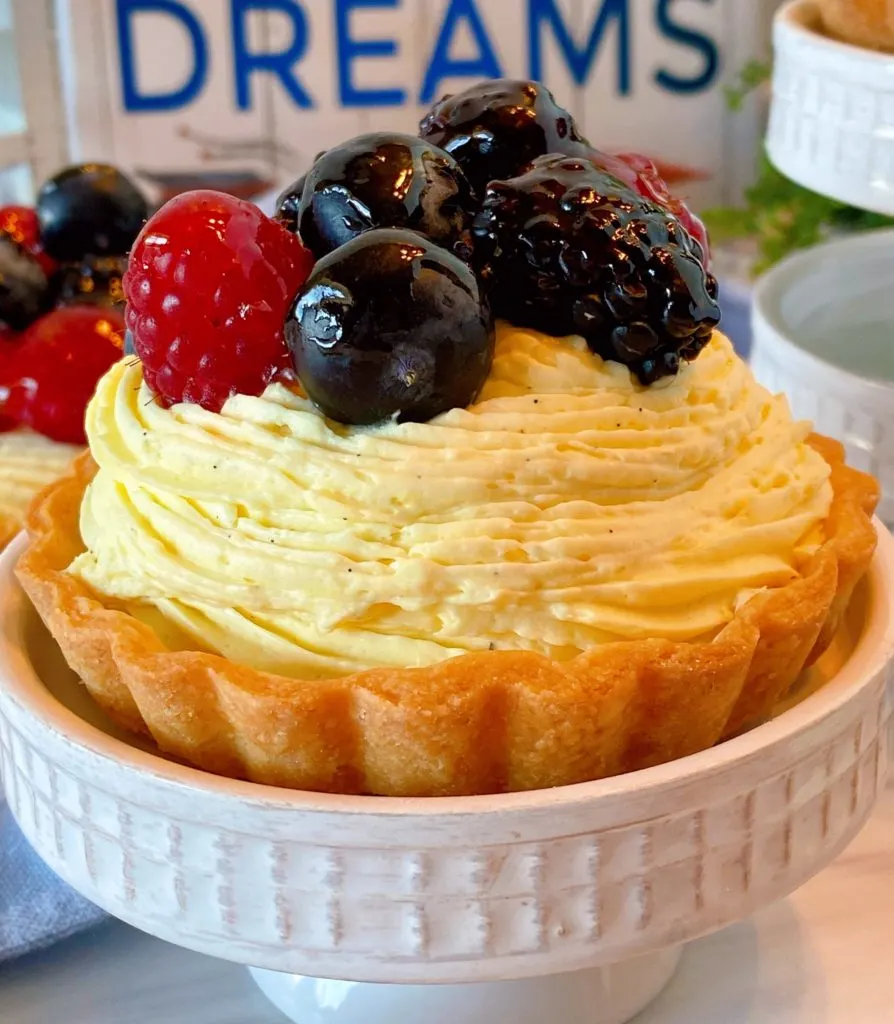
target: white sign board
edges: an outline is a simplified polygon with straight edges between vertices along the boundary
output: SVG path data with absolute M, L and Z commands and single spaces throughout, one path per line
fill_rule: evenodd
M 757 108 L 732 117 L 726 109 L 723 88 L 750 58 L 766 55 L 772 0 L 56 0 L 65 93 L 73 157 L 111 160 L 166 193 L 187 187 L 227 187 L 249 197 L 295 178 L 319 151 L 361 132 L 380 129 L 413 131 L 432 101 L 488 76 L 543 79 L 574 114 L 592 143 L 607 150 L 643 152 L 663 162 L 695 169 L 703 180 L 685 188 L 697 202 L 730 201 L 752 174 L 761 126 Z

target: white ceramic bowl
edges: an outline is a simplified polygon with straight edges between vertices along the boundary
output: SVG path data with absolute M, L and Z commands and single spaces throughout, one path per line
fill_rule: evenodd
M 817 192 L 867 210 L 894 215 L 894 57 L 842 43 L 822 34 L 820 13 L 813 0 L 793 0 L 777 13 L 774 32 L 775 52 L 772 104 L 767 146 L 770 159 L 789 178 Z
M 843 441 L 851 464 L 878 477 L 884 492 L 879 516 L 889 524 L 894 522 L 894 231 L 885 230 L 838 240 L 798 253 L 771 270 L 758 284 L 754 293 L 752 366 L 758 379 L 772 390 L 787 393 L 795 416 L 812 420 L 819 431 Z
M 829 862 L 854 836 L 870 813 L 886 777 L 889 663 L 894 649 L 894 540 L 882 529 L 879 553 L 839 643 L 804 682 L 815 691 L 767 725 L 698 755 L 625 777 L 548 791 L 463 799 L 403 800 L 330 796 L 281 790 L 220 778 L 174 763 L 111 727 L 70 673 L 11 574 L 23 542 L 18 541 L 0 559 L 0 763 L 10 807 L 32 845 L 58 874 L 112 914 L 157 936 L 207 954 L 253 965 L 262 988 L 294 1019 L 357 1024 L 393 1023 L 540 1024 L 552 1015 L 565 1024 L 621 1024 L 648 1003 L 673 974 L 681 943 L 731 923 L 791 891 Z M 584 972 L 557 982 L 548 975 Z M 405 983 L 364 986 L 353 982 Z

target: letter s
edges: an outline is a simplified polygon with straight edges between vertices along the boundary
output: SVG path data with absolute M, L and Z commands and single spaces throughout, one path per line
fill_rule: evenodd
M 716 43 L 711 38 L 692 28 L 681 25 L 674 18 L 672 11 L 675 0 L 657 0 L 656 19 L 659 29 L 669 40 L 696 51 L 704 59 L 704 66 L 696 76 L 689 78 L 682 77 L 662 68 L 655 72 L 655 81 L 662 87 L 672 92 L 681 93 L 692 93 L 704 91 L 709 88 L 717 77 L 720 67 L 720 57 Z M 703 3 L 714 4 L 715 0 L 699 0 Z

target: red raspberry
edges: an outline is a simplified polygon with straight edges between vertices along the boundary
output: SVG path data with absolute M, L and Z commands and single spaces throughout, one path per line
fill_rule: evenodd
M 78 444 L 85 444 L 84 413 L 99 379 L 122 355 L 124 324 L 120 313 L 89 306 L 78 306 L 56 310 L 38 320 L 22 334 L 0 366 L 0 395 L 5 395 L 2 411 L 5 417 L 57 441 Z
M 696 216 L 681 199 L 673 195 L 654 162 L 647 157 L 637 154 L 618 154 L 614 159 L 628 166 L 634 173 L 634 180 L 624 179 L 634 186 L 641 195 L 668 210 L 676 217 L 694 240 L 698 242 L 703 251 L 706 265 L 710 263 L 710 247 L 707 229 L 701 219 Z
M 638 172 L 623 158 L 597 150 L 592 150 L 590 159 L 597 167 L 614 176 L 636 191 L 640 191 L 640 184 Z
M 58 263 L 45 253 L 40 236 L 40 227 L 36 211 L 32 208 L 20 206 L 0 207 L 0 237 L 7 238 L 32 257 L 41 267 L 48 280 L 58 268 Z
M 14 419 L 6 414 L 6 405 L 8 393 L 7 369 L 15 349 L 12 343 L 16 335 L 0 327 L 0 433 L 13 430 L 17 425 Z
M 250 203 L 213 191 L 194 191 L 174 198 L 149 220 L 134 246 L 123 285 L 128 304 L 126 317 L 147 383 L 166 405 L 186 401 L 217 412 L 231 394 L 260 394 L 278 370 L 289 365 L 284 338 L 284 321 L 290 304 L 312 269 L 313 258 L 294 235 Z

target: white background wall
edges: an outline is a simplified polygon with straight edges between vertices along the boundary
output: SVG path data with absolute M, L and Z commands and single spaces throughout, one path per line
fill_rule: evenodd
M 67 160 L 68 150 L 62 108 L 62 92 L 59 76 L 50 0 L 0 0 L 0 203 L 29 202 L 35 182 L 50 174 Z
M 168 114 L 123 114 L 120 57 L 113 0 L 0 0 L 0 166 L 16 164 L 15 171 L 0 172 L 0 197 L 28 193 L 32 178 L 39 180 L 72 157 L 109 159 L 131 171 L 245 167 L 281 184 L 297 175 L 317 151 L 367 129 L 415 130 L 422 108 L 415 100 L 449 0 L 404 0 L 393 10 L 354 11 L 351 31 L 359 38 L 387 37 L 396 40 L 400 53 L 395 58 L 364 58 L 355 63 L 356 82 L 363 87 L 406 86 L 414 100 L 399 108 L 344 109 L 338 99 L 332 0 L 301 0 L 311 28 L 311 42 L 299 75 L 314 90 L 315 110 L 300 110 L 272 75 L 253 76 L 253 109 L 240 112 L 235 104 L 229 0 L 182 0 L 201 19 L 212 56 L 210 76 L 200 96 L 186 107 Z M 590 79 L 582 88 L 573 79 L 554 42 L 545 43 L 545 77 L 561 101 L 573 110 L 594 143 L 608 149 L 638 149 L 671 161 L 700 167 L 715 177 L 710 184 L 689 189 L 696 201 L 730 201 L 750 179 L 762 123 L 757 104 L 733 119 L 725 111 L 722 88 L 750 57 L 765 50 L 771 15 L 780 0 L 673 0 L 676 21 L 716 38 L 722 46 L 723 74 L 709 91 L 686 97 L 654 87 L 654 69 L 662 66 L 686 76 L 699 61 L 697 52 L 659 34 L 654 13 L 658 0 L 629 0 L 633 25 L 633 88 L 631 96 L 616 95 L 616 39 L 607 35 Z M 175 22 L 161 14 L 141 14 L 136 17 L 136 62 L 141 83 L 148 91 L 174 87 L 190 67 L 188 37 Z M 527 76 L 524 0 L 477 0 L 477 7 L 507 75 Z M 253 12 L 249 24 L 253 46 L 275 46 L 292 33 L 288 18 L 279 12 Z M 564 19 L 579 44 L 584 40 L 602 0 L 557 0 Z M 457 35 L 455 57 L 474 53 L 472 39 Z M 439 92 L 469 84 L 461 80 L 441 82 Z M 16 42 L 10 28 L 10 10 L 16 21 Z M 17 68 L 23 82 L 19 99 Z

